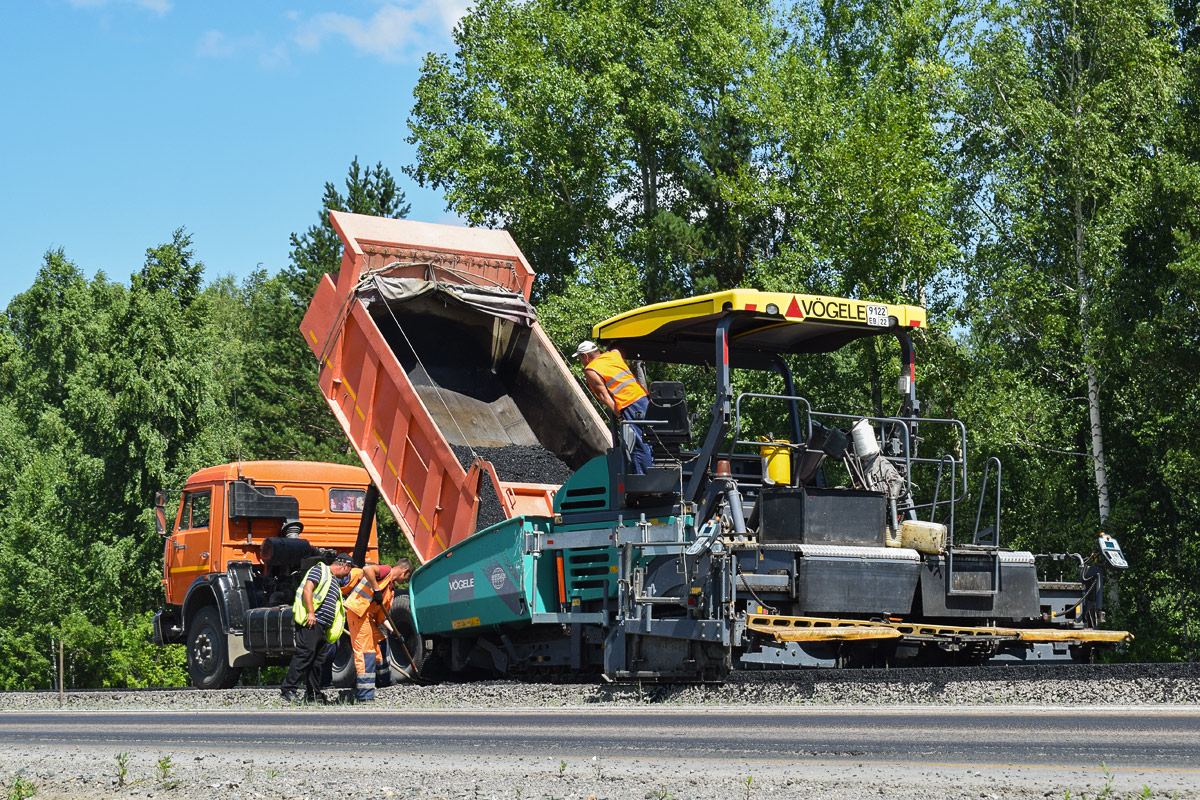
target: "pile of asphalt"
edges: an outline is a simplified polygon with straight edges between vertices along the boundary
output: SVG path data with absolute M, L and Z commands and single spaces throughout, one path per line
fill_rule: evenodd
M 400 685 L 377 690 L 377 709 L 475 709 L 542 707 L 670 705 L 675 706 L 808 706 L 1003 705 L 1074 706 L 1200 704 L 1200 663 L 1169 664 L 1035 665 L 1004 667 L 912 668 L 884 670 L 786 670 L 736 672 L 720 685 L 667 684 L 615 685 L 597 682 L 560 684 L 506 681 L 451 682 L 429 685 Z M 63 707 L 75 709 L 223 709 L 280 707 L 277 687 L 240 687 L 221 691 L 178 690 L 68 691 L 63 696 Z M 52 692 L 0 692 L 0 710 L 52 710 L 59 707 L 59 694 Z
M 499 447 L 470 447 L 455 445 L 450 445 L 460 463 L 466 468 L 478 457 L 493 464 L 500 481 L 562 485 L 572 474 L 572 470 L 553 453 L 543 447 L 535 445 L 514 445 Z
M 556 455 L 541 446 L 511 445 L 500 447 L 469 447 L 451 444 L 451 448 L 463 468 L 468 468 L 477 456 L 492 464 L 500 481 L 561 485 L 571 476 L 572 472 Z M 491 481 L 485 480 L 481 486 L 476 531 L 502 521 L 506 518 Z

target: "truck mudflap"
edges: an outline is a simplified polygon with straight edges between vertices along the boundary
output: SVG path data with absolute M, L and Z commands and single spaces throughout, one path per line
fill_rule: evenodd
M 153 616 L 152 623 L 152 640 L 154 644 L 161 646 L 168 644 L 181 643 L 185 641 L 183 628 L 176 609 L 172 606 L 158 610 Z

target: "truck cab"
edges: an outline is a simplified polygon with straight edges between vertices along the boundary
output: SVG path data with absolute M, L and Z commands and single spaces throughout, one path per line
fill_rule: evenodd
M 236 683 L 244 667 L 286 663 L 294 649 L 290 604 L 303 573 L 319 560 L 329 561 L 339 553 L 356 554 L 361 564 L 379 560 L 373 514 L 362 529 L 369 477 L 363 468 L 330 463 L 279 461 L 248 461 L 205 468 L 191 475 L 169 512 L 165 492 L 156 497 L 157 526 L 164 542 L 162 583 L 166 602 L 154 619 L 154 637 L 157 644 L 182 643 L 187 645 L 189 675 L 197 688 L 228 688 Z M 362 531 L 366 548 L 356 548 Z

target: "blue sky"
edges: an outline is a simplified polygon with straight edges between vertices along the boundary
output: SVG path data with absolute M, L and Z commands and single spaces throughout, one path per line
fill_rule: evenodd
M 409 198 L 412 219 L 453 223 L 440 194 L 417 187 L 400 170 L 413 161 L 413 148 L 405 142 L 413 89 L 424 53 L 451 50 L 451 30 L 470 0 L 298 0 L 286 3 L 167 0 L 23 0 L 9 4 L 0 35 L 0 108 L 4 109 L 0 138 L 0 308 L 31 285 L 48 249 L 61 247 L 89 278 L 98 271 L 124 283 L 142 266 L 146 249 L 168 241 L 179 226 L 192 233 L 196 257 L 205 264 L 207 281 L 223 275 L 245 276 L 259 264 L 273 274 L 287 263 L 289 234 L 314 224 L 326 180 L 342 186 L 351 159 L 388 166 Z

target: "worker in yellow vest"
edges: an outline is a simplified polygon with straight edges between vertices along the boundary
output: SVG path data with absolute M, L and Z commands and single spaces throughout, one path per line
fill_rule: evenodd
M 574 354 L 580 360 L 588 387 L 600 402 L 616 417 L 626 420 L 645 420 L 649 403 L 647 393 L 638 381 L 619 352 L 615 350 L 601 352 L 595 343 L 585 340 L 579 344 Z M 644 439 L 640 425 L 622 425 L 627 454 L 632 474 L 645 474 L 653 462 L 651 449 Z
M 338 554 L 331 565 L 316 563 L 308 572 L 297 589 L 293 607 L 296 649 L 281 687 L 281 698 L 286 703 L 297 703 L 301 701 L 299 690 L 301 683 L 305 684 L 306 690 L 303 701 L 310 703 L 325 703 L 329 701 L 320 690 L 321 669 L 326 656 L 326 644 L 337 641 L 347 620 L 339 587 L 347 585 L 352 566 L 350 555 Z
M 383 610 L 391 607 L 394 587 L 408 578 L 412 572 L 412 562 L 406 558 L 400 558 L 394 566 L 369 565 L 351 570 L 347 586 L 342 589 L 357 678 L 354 698 L 356 703 L 370 703 L 375 701 L 376 672 L 382 656 L 378 643 L 386 638 L 384 631 L 391 632 Z

